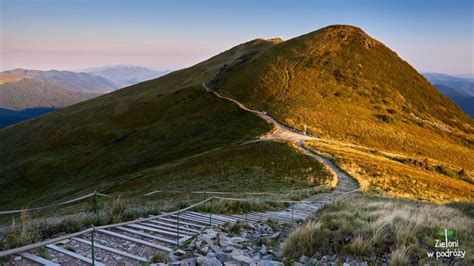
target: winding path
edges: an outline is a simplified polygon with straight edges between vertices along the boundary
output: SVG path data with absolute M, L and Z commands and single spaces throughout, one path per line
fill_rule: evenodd
M 265 112 L 254 110 L 247 107 L 238 101 L 229 97 L 221 95 L 217 91 L 211 90 L 204 82 L 202 85 L 207 92 L 212 93 L 217 97 L 234 103 L 241 109 L 255 114 L 274 126 L 272 131 L 259 137 L 259 139 L 251 142 L 259 141 L 276 140 L 286 141 L 295 143 L 301 153 L 305 154 L 312 157 L 324 165 L 329 172 L 337 179 L 337 186 L 330 192 L 317 194 L 301 202 L 296 204 L 285 210 L 278 212 L 255 213 L 251 214 L 258 220 L 258 217 L 271 218 L 281 221 L 290 220 L 293 222 L 296 210 L 298 219 L 303 219 L 310 215 L 324 206 L 336 200 L 342 196 L 359 191 L 359 186 L 357 182 L 328 159 L 317 154 L 304 146 L 304 141 L 309 140 L 320 140 L 316 137 L 305 134 L 282 124 Z M 248 218 L 248 215 L 237 215 L 236 218 Z

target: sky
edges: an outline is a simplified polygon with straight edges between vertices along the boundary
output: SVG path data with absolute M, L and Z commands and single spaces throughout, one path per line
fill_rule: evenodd
M 109 65 L 138 65 L 160 70 L 181 68 L 190 66 L 238 44 L 257 38 L 269 38 L 278 37 L 289 39 L 325 26 L 335 24 L 348 24 L 359 26 L 370 35 L 384 43 L 419 71 L 455 74 L 474 74 L 474 1 L 453 0 L 447 1 L 429 0 L 398 0 L 306 1 L 284 0 L 263 1 L 201 0 L 124 0 L 0 0 L 0 69 L 4 70 L 13 68 L 74 70 Z

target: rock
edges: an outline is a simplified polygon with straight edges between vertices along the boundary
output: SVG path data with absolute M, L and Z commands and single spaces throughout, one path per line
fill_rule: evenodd
M 241 254 L 243 255 L 238 255 L 232 256 L 232 260 L 233 259 L 236 261 L 249 264 L 253 264 L 254 263 L 253 259 L 246 255 L 245 255 Z
M 197 260 L 197 258 L 188 258 L 183 260 L 170 263 L 167 265 L 182 266 L 196 266 Z
M 276 257 L 274 255 L 270 254 L 262 256 L 261 255 L 261 259 L 264 260 L 272 260 Z
M 227 247 L 223 247 L 222 250 L 227 253 L 228 253 L 232 252 L 235 248 L 232 246 L 225 246 Z
M 261 266 L 283 266 L 284 264 L 282 262 L 269 260 L 265 260 L 261 261 L 256 265 Z
M 350 263 L 346 262 L 345 263 L 344 261 L 343 266 L 350 266 Z
M 168 256 L 171 262 L 174 262 L 179 260 L 174 254 L 170 253 L 169 252 Z
M 309 260 L 310 258 L 306 256 L 304 256 L 304 255 L 300 257 L 298 261 L 301 263 L 306 264 Z
M 14 259 L 14 261 L 18 261 L 22 260 L 22 257 L 20 256 L 16 256 Z
M 368 262 L 366 261 L 362 261 L 364 262 L 360 262 L 355 265 L 359 266 L 368 266 Z
M 260 231 L 266 233 L 273 233 L 273 229 L 268 225 L 266 224 L 262 224 L 259 230 Z
M 206 239 L 204 239 L 204 241 L 209 247 L 211 249 L 216 253 L 222 253 L 222 250 L 217 246 L 210 240 Z
M 330 261 L 336 262 L 338 259 L 338 255 L 334 255 L 330 257 Z
M 200 238 L 204 240 L 205 239 L 211 240 L 217 237 L 217 232 L 215 230 L 211 229 L 206 229 L 205 231 L 205 235 L 204 233 Z
M 277 232 L 271 235 L 271 239 L 275 239 L 279 237 L 281 234 L 281 232 Z
M 215 254 L 215 257 L 222 263 L 224 263 L 228 261 L 232 261 L 232 256 L 230 254 L 224 253 L 219 253 Z
M 224 265 L 225 266 L 241 266 L 241 263 L 234 261 L 227 261 L 229 262 L 225 262 Z
M 238 244 L 243 242 L 247 239 L 240 237 L 233 237 L 230 239 L 231 243 L 236 244 Z
M 321 263 L 326 263 L 328 260 L 328 256 L 323 256 L 321 259 Z
M 196 259 L 196 261 L 198 265 L 202 265 L 203 262 L 207 259 L 209 258 L 202 256 L 198 256 Z
M 175 251 L 174 250 L 174 255 L 179 256 L 185 255 L 186 253 L 186 252 L 180 249 L 179 249 Z
M 215 258 L 209 258 L 203 261 L 202 266 L 222 266 L 222 264 L 218 259 L 214 257 Z
M 264 255 L 268 253 L 267 247 L 263 244 L 262 245 L 260 249 L 259 252 L 261 255 Z
M 299 262 L 295 262 L 294 261 L 293 266 L 303 266 L 305 265 Z

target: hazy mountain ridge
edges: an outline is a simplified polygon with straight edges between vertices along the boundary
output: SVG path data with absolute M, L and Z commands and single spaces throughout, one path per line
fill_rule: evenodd
M 454 76 L 440 73 L 422 73 L 431 83 L 445 95 L 451 98 L 454 102 L 458 104 L 464 112 L 468 114 L 472 117 L 474 117 L 474 79 L 467 75 Z
M 85 73 L 77 73 L 69 71 L 48 70 L 47 71 L 20 69 L 16 69 L 14 70 L 5 71 L 2 73 L 18 76 L 24 78 L 30 78 L 44 81 L 53 82 L 69 90 L 81 92 L 101 94 L 113 91 L 117 89 L 118 85 L 107 79 Z
M 170 71 L 157 71 L 153 70 L 143 67 L 138 66 L 122 65 L 116 66 L 108 66 L 97 68 L 86 69 L 80 71 L 87 73 L 106 78 L 116 83 L 121 87 L 132 85 L 140 82 L 156 78 L 162 76 Z

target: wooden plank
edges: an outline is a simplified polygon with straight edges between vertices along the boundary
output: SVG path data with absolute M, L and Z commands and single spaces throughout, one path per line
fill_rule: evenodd
M 148 260 L 147 258 L 128 253 L 124 251 L 116 249 L 111 247 L 105 246 L 96 242 L 94 244 L 95 249 L 96 248 L 97 248 L 112 252 L 113 253 L 118 254 L 122 256 L 137 260 L 143 262 L 147 262 Z M 92 242 L 91 241 L 75 237 L 71 238 L 76 241 L 87 245 L 92 246 Z
M 146 226 L 148 227 L 155 228 L 162 230 L 168 231 L 175 234 L 176 236 L 177 232 L 177 228 L 172 228 L 159 225 L 150 223 L 146 223 L 144 222 L 138 224 Z M 182 232 L 184 231 L 180 229 L 179 231 L 180 235 L 185 235 L 190 236 L 194 234 L 190 232 Z
M 81 255 L 62 248 L 57 246 L 54 244 L 47 244 L 46 247 L 53 250 L 64 254 L 77 259 L 85 262 L 90 264 L 94 264 L 93 263 L 92 259 Z M 96 260 L 93 262 L 98 266 L 104 266 L 106 265 Z
M 160 225 L 177 228 L 177 224 L 166 223 L 161 221 L 154 220 L 150 220 L 147 222 L 149 222 Z M 187 227 L 180 222 L 180 226 L 179 227 L 180 231 L 183 230 L 195 233 L 199 233 L 202 231 L 190 228 Z
M 230 218 L 222 216 L 223 215 L 217 214 L 213 214 L 213 219 L 215 218 L 224 222 L 228 222 L 231 223 L 235 222 L 235 219 Z M 209 215 L 205 216 L 207 215 L 197 212 L 192 211 L 188 211 L 184 213 L 192 213 L 190 214 L 198 215 L 202 217 L 209 217 Z
M 41 257 L 35 255 L 27 252 L 23 252 L 18 254 L 25 258 L 34 262 L 38 263 L 42 265 L 49 266 L 57 266 L 61 265 Z
M 188 211 L 186 212 L 184 212 L 184 214 L 189 215 L 195 217 L 203 218 L 205 219 L 209 219 L 209 214 L 204 214 Z M 212 220 L 223 224 L 227 222 L 227 223 L 231 223 L 231 221 L 230 220 L 222 219 L 223 218 L 219 216 L 221 215 L 216 214 L 212 214 Z
M 164 251 L 169 252 L 173 251 L 171 250 L 173 249 L 166 247 L 150 242 L 146 241 L 136 238 L 130 237 L 126 235 L 121 234 L 114 232 L 102 229 L 98 229 L 97 232 L 98 232 L 112 236 L 119 238 L 121 238 L 129 241 L 134 242 L 141 244 L 158 249 Z
M 182 214 L 180 214 L 179 217 L 180 221 L 183 220 L 192 221 L 190 222 L 199 223 L 205 225 L 209 225 L 209 219 L 206 220 L 204 219 L 194 217 L 190 216 L 192 217 Z M 175 216 L 176 218 L 176 215 L 172 215 Z
M 208 224 L 209 224 L 209 217 L 205 217 L 197 216 L 191 214 L 185 213 L 181 213 L 179 216 L 179 217 L 184 219 L 186 218 L 190 219 L 194 219 L 196 221 L 201 221 L 201 223 Z M 225 223 L 225 222 L 218 220 L 211 219 L 214 224 L 219 224 L 221 225 Z M 214 216 L 213 214 L 212 216 Z
M 206 227 L 206 226 L 198 224 L 193 223 L 183 222 L 180 219 L 180 224 L 181 224 L 194 227 L 202 230 L 202 229 Z M 162 217 L 157 219 L 160 219 L 158 220 L 166 221 L 174 223 L 176 223 L 176 219 L 173 219 Z
M 172 237 L 176 237 L 177 235 L 176 231 L 174 232 L 172 232 L 160 229 L 154 228 L 149 226 L 148 227 L 146 223 L 142 223 L 138 224 L 131 224 L 126 226 L 131 227 L 138 229 L 154 232 L 164 235 L 167 235 Z M 190 235 L 182 234 L 188 236 Z
M 159 236 L 152 235 L 142 232 L 134 230 L 124 227 L 117 227 L 116 229 L 130 233 L 142 236 L 160 241 L 161 242 L 172 244 L 176 244 L 176 241 L 171 239 L 164 238 Z

